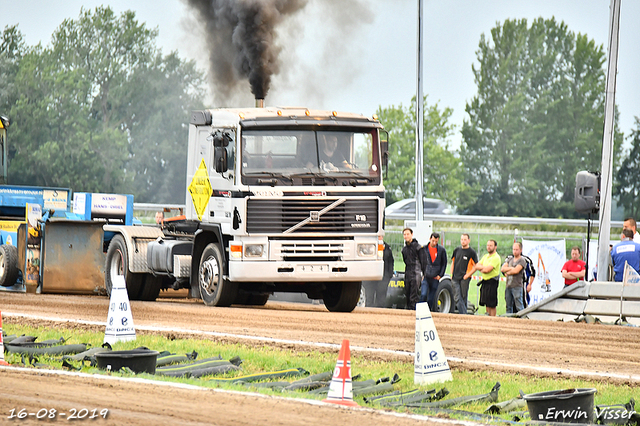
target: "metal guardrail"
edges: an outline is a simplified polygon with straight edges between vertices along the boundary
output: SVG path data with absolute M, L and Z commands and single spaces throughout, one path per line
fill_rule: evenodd
M 441 222 L 483 223 L 495 224 L 538 225 L 558 225 L 582 227 L 587 227 L 587 219 L 564 219 L 542 218 L 531 218 L 513 217 L 491 216 L 459 215 L 444 215 L 424 214 L 424 220 L 429 220 Z M 611 227 L 622 228 L 624 222 L 620 221 L 610 221 Z M 387 216 L 386 220 L 415 220 L 415 218 L 399 218 L 395 216 Z M 591 220 L 591 227 L 599 227 L 599 220 Z
M 187 207 L 183 204 L 164 204 L 142 203 L 134 203 L 134 210 L 143 211 L 163 211 L 166 209 L 183 211 Z

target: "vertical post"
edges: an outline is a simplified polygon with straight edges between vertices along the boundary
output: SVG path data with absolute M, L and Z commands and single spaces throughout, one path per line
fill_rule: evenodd
M 6 131 L 0 120 L 0 151 L 2 167 L 2 174 L 0 183 L 7 184 L 7 156 L 6 135 Z
M 602 151 L 601 182 L 601 195 L 599 225 L 597 278 L 601 281 L 608 280 L 610 228 L 612 191 L 612 166 L 613 160 L 612 155 L 615 129 L 614 114 L 619 32 L 620 6 L 620 0 L 611 0 L 609 43 L 608 50 L 608 63 L 605 104 L 604 133 Z
M 416 153 L 415 157 L 416 169 L 415 178 L 416 216 L 416 220 L 421 222 L 424 218 L 423 205 L 423 93 L 422 82 L 423 78 L 422 69 L 423 25 L 423 0 L 418 0 L 418 15 L 417 58 L 417 83 L 416 106 Z
M 589 261 L 590 241 L 591 219 L 591 214 L 588 214 L 587 229 L 587 243 L 586 250 L 582 251 L 585 253 L 585 282 L 589 282 Z
M 620 310 L 619 317 L 620 325 L 622 324 L 623 310 L 623 308 L 624 288 L 628 280 L 628 263 L 626 260 L 623 272 L 623 279 L 621 288 L 620 303 Z

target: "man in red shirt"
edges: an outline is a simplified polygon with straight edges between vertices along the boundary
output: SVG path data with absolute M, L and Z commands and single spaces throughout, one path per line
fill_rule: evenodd
M 586 270 L 586 265 L 584 261 L 580 260 L 581 251 L 579 247 L 575 246 L 571 250 L 571 260 L 567 261 L 564 265 L 562 269 L 562 275 L 565 280 L 565 287 L 571 285 L 575 283 L 579 280 L 583 280 L 585 276 Z

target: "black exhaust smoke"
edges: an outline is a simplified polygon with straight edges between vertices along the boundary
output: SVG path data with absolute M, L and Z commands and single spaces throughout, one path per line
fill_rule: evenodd
M 216 93 L 225 98 L 229 97 L 240 80 L 248 80 L 255 99 L 264 99 L 270 87 L 271 76 L 279 72 L 278 56 L 282 48 L 275 43 L 276 28 L 287 16 L 295 13 L 306 5 L 307 0 L 187 0 L 188 4 L 198 12 L 200 20 L 205 23 L 207 36 L 206 45 L 211 46 L 210 55 L 210 73 L 215 85 Z

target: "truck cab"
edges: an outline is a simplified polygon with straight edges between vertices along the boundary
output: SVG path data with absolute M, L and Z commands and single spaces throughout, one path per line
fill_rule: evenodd
M 213 306 L 228 306 L 234 303 L 260 305 L 265 303 L 272 292 L 305 292 L 311 299 L 322 299 L 328 310 L 350 312 L 358 303 L 362 280 L 380 280 L 383 274 L 383 235 L 384 187 L 382 181 L 382 167 L 387 145 L 380 142 L 382 127 L 377 119 L 355 114 L 294 108 L 214 109 L 192 112 L 189 128 L 185 221 L 166 225 L 163 238 L 150 243 L 147 249 L 150 273 L 167 275 L 182 287 L 189 287 L 191 297 L 202 298 L 205 304 Z

